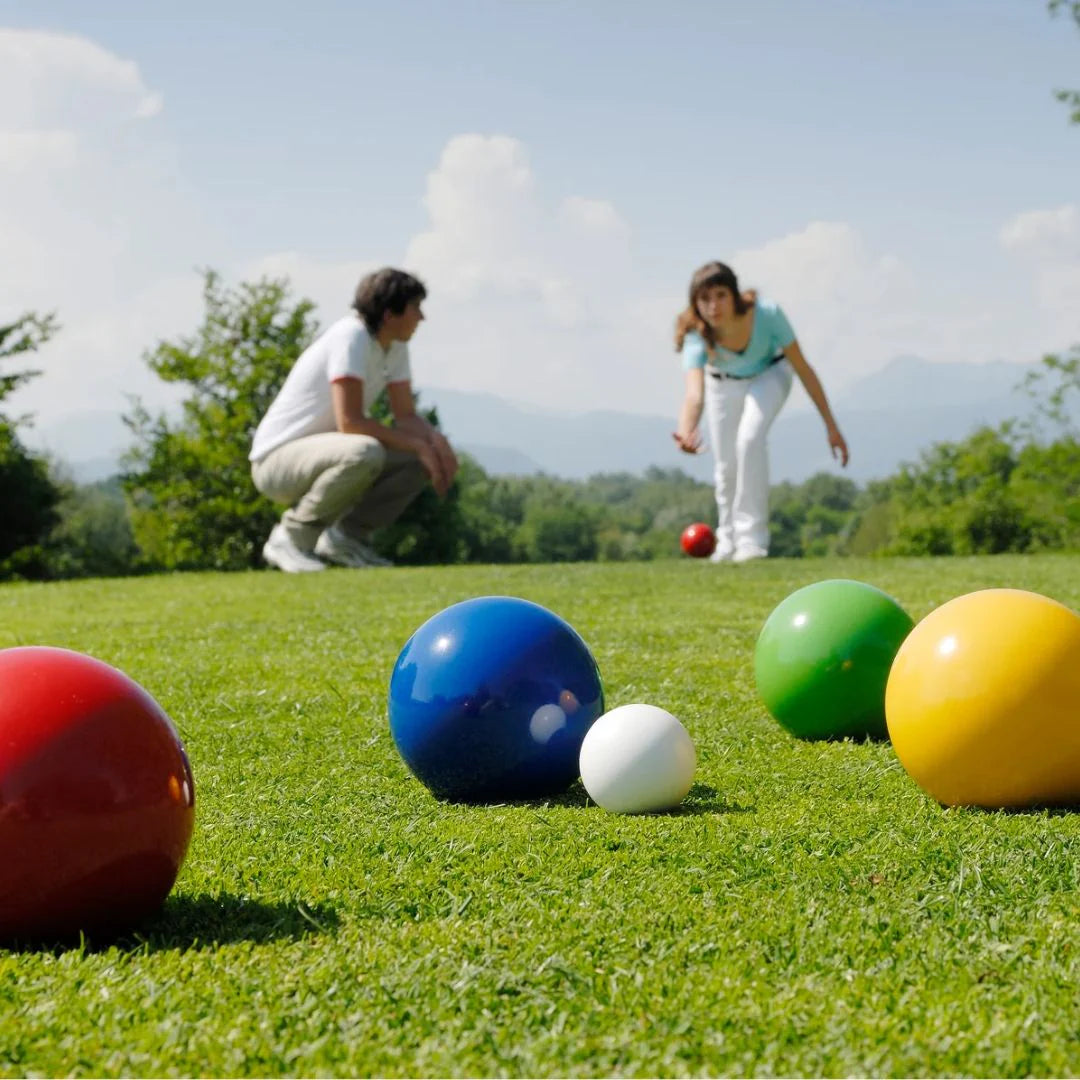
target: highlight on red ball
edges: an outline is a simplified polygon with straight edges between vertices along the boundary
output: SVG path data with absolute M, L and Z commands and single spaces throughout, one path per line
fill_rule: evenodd
M 716 545 L 716 537 L 714 532 L 708 524 L 701 522 L 696 522 L 686 527 L 683 531 L 681 537 L 681 548 L 688 555 L 695 558 L 704 558 L 709 556 L 714 552 Z
M 124 673 L 97 659 L 66 649 L 32 646 L 0 650 L 0 940 L 62 939 L 93 931 L 125 932 L 161 906 L 173 886 L 187 850 L 194 824 L 194 781 L 186 753 L 172 721 L 148 693 Z

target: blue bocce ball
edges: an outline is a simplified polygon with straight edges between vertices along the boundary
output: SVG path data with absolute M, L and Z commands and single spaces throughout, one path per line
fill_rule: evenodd
M 390 729 L 397 748 L 411 771 L 438 797 L 449 801 L 490 802 L 544 797 L 565 791 L 577 778 L 580 746 L 588 729 L 603 712 L 603 689 L 597 665 L 584 641 L 566 621 L 538 604 L 514 597 L 490 596 L 467 600 L 448 607 L 421 625 L 403 647 L 391 676 L 388 703 Z

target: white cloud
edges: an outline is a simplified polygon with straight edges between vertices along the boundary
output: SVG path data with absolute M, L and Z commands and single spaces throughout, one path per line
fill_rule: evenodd
M 86 127 L 87 123 L 100 123 L 104 117 L 142 119 L 156 115 L 162 108 L 162 99 L 145 85 L 137 63 L 119 57 L 84 37 L 42 31 L 0 28 L 0 130 L 27 130 Z
M 324 324 L 348 308 L 357 280 L 378 265 L 397 263 L 418 272 L 429 286 L 428 319 L 414 343 L 414 371 L 421 390 L 446 387 L 493 393 L 538 406 L 576 412 L 606 408 L 676 416 L 683 380 L 671 343 L 672 320 L 682 305 L 701 237 L 686 237 L 689 255 L 681 280 L 655 280 L 649 255 L 636 250 L 634 229 L 610 201 L 573 191 L 551 190 L 534 171 L 524 144 L 506 135 L 461 135 L 450 140 L 427 178 L 423 201 L 428 224 L 396 253 L 359 252 L 351 260 L 320 260 L 302 251 L 278 252 L 243 262 L 217 252 L 192 225 L 192 208 L 179 201 L 168 168 L 168 153 L 148 121 L 163 105 L 134 64 L 81 39 L 0 31 L 0 229 L 6 256 L 0 263 L 0 296 L 13 311 L 58 309 L 65 329 L 40 358 L 48 374 L 21 391 L 18 406 L 52 417 L 87 407 L 124 407 L 126 390 L 164 404 L 171 392 L 147 373 L 140 354 L 158 339 L 194 329 L 201 312 L 197 265 L 218 265 L 229 281 L 287 275 L 296 295 L 313 298 Z M 1043 348 L 1027 313 L 962 295 L 940 276 L 916 272 L 888 250 L 877 250 L 851 222 L 820 222 L 727 254 L 745 286 L 755 286 L 783 305 L 830 394 L 906 352 L 934 360 L 1032 359 Z M 1046 309 L 1074 319 L 1079 292 L 1076 206 L 1018 216 L 1001 230 L 1001 246 L 1033 268 Z M 15 56 L 21 75 L 3 68 Z
M 290 284 L 294 301 L 308 299 L 315 303 L 317 320 L 324 326 L 349 310 L 357 284 L 362 277 L 384 264 L 369 260 L 321 261 L 297 252 L 280 252 L 266 255 L 239 268 L 237 275 L 240 280 L 256 280 L 264 277 L 272 279 L 287 278 Z
M 564 199 L 559 209 L 560 217 L 569 227 L 593 234 L 610 236 L 623 243 L 629 240 L 630 232 L 628 226 L 609 202 L 577 196 L 571 196 Z
M 1015 257 L 1030 278 L 1037 310 L 1027 317 L 1042 329 L 1041 351 L 1056 351 L 1080 339 L 1080 205 L 1066 204 L 1053 209 L 1028 211 L 1018 214 L 1003 225 L 999 233 L 999 240 L 1003 248 Z
M 744 286 L 758 287 L 768 298 L 780 303 L 791 320 L 808 358 L 833 380 L 843 381 L 881 366 L 899 352 L 915 352 L 911 338 L 916 287 L 912 276 L 895 256 L 871 252 L 858 232 L 848 223 L 815 221 L 799 232 L 775 239 L 755 248 L 734 253 L 731 260 Z
M 140 120 L 152 118 L 160 114 L 164 107 L 164 100 L 161 94 L 157 93 L 149 93 L 142 98 L 136 107 L 134 114 L 135 118 Z
M 60 129 L 28 131 L 0 131 L 0 173 L 7 173 L 12 176 L 17 173 L 32 173 L 41 169 L 70 169 L 75 163 L 78 151 L 78 139 L 74 132 Z
M 62 331 L 33 361 L 44 373 L 19 391 L 11 409 L 36 412 L 43 428 L 72 412 L 88 408 L 123 410 L 127 392 L 147 392 L 165 402 L 170 391 L 148 375 L 140 355 L 158 337 L 178 330 L 197 309 L 199 286 L 193 267 L 211 256 L 193 224 L 194 211 L 177 193 L 171 147 L 163 140 L 151 118 L 162 110 L 162 97 L 149 87 L 137 64 L 79 36 L 0 28 L 0 291 L 0 323 L 29 310 L 57 312 Z
M 604 407 L 676 414 L 682 381 L 670 340 L 672 320 L 683 302 L 685 283 L 650 281 L 646 261 L 635 253 L 633 231 L 611 203 L 571 193 L 549 198 L 532 170 L 523 144 L 506 136 L 453 138 L 429 178 L 425 202 L 431 223 L 409 246 L 407 261 L 431 283 L 430 320 L 416 346 L 418 376 L 432 384 L 492 392 L 531 403 L 575 411 Z M 1030 360 L 1042 346 L 1021 320 L 926 274 L 917 273 L 892 252 L 875 250 L 851 223 L 822 221 L 727 256 L 746 286 L 755 286 L 785 307 L 809 358 L 832 393 L 905 353 L 934 361 Z M 688 260 L 685 282 L 695 269 Z
M 522 143 L 506 136 L 463 135 L 450 140 L 428 181 L 425 201 L 430 225 L 408 247 L 405 262 L 429 284 L 428 321 L 414 347 L 418 382 L 500 394 L 530 403 L 576 411 L 598 408 L 667 409 L 678 403 L 678 376 L 668 339 L 673 307 L 661 323 L 644 322 L 642 316 L 652 292 L 633 268 L 630 227 L 609 202 L 571 194 L 549 199 L 538 183 Z
M 1080 340 L 1080 261 L 1046 267 L 1040 272 L 1038 284 L 1038 295 L 1045 309 L 1053 314 L 1062 327 L 1059 337 L 1061 345 Z
M 142 357 L 160 341 L 190 333 L 197 325 L 202 312 L 201 280 L 195 272 L 183 275 L 158 279 L 128 297 L 127 302 L 64 324 L 57 338 L 32 359 L 32 364 L 44 374 L 27 385 L 14 400 L 19 411 L 27 410 L 35 414 L 35 426 L 27 432 L 27 441 L 72 460 L 102 456 L 126 447 L 130 440 L 118 417 L 129 412 L 133 396 L 139 398 L 153 411 L 168 407 L 181 400 L 180 388 L 162 382 L 148 367 Z M 79 422 L 72 426 L 69 419 L 88 412 L 113 417 L 113 421 L 99 424 L 96 432 Z
M 1041 261 L 1066 261 L 1080 259 L 1080 207 L 1074 204 L 1067 204 L 1051 210 L 1039 210 L 1020 213 L 1005 224 L 999 232 L 999 239 L 1006 249 L 1019 255 Z
M 105 303 L 121 257 L 133 247 L 132 235 L 145 229 L 147 216 L 170 212 L 167 178 L 161 171 L 161 144 L 140 119 L 161 108 L 161 99 L 146 86 L 135 63 L 115 56 L 91 41 L 74 36 L 0 28 L 0 234 L 4 239 L 4 258 L 0 263 L 0 293 L 6 306 L 61 308 L 68 321 Z M 124 284 L 142 283 L 143 271 Z
M 741 285 L 756 286 L 782 305 L 792 322 L 808 358 L 820 374 L 830 395 L 900 355 L 915 355 L 932 362 L 967 362 L 975 364 L 990 360 L 1030 362 L 1048 347 L 1047 327 L 1035 324 L 1020 305 L 1000 305 L 986 295 L 971 296 L 945 275 L 917 272 L 892 253 L 873 250 L 849 222 L 814 222 L 802 230 L 733 255 L 732 262 L 740 274 Z M 1055 279 L 1061 298 L 1071 285 Z M 804 407 L 810 405 L 800 392 L 796 397 Z
M 430 228 L 412 240 L 405 259 L 409 265 L 418 267 L 444 296 L 463 302 L 475 299 L 488 291 L 508 298 L 529 296 L 551 301 L 549 310 L 565 322 L 568 289 L 551 257 L 549 229 L 557 224 L 552 215 L 544 213 L 524 147 L 518 141 L 505 136 L 462 135 L 449 141 L 435 170 L 429 175 L 424 203 L 430 218 Z

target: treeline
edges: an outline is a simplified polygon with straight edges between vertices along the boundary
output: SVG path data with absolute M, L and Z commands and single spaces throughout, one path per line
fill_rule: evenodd
M 0 492 L 8 511 L 0 520 L 0 578 L 40 579 L 119 575 L 178 569 L 237 570 L 261 566 L 261 545 L 281 510 L 254 491 L 246 459 L 252 432 L 300 352 L 317 332 L 310 301 L 292 302 L 286 281 L 259 281 L 228 289 L 210 272 L 204 280 L 205 316 L 193 335 L 155 346 L 144 359 L 157 376 L 186 390 L 180 416 L 153 415 L 137 403 L 125 419 L 133 438 L 120 475 L 104 483 L 77 485 L 56 465 L 26 449 L 18 434 L 23 419 L 0 413 Z M 1067 355 L 1047 358 L 1029 387 L 1037 404 L 1035 419 L 976 431 L 963 441 L 938 443 L 889 478 L 861 487 L 843 476 L 823 472 L 800 484 L 781 483 L 772 489 L 772 554 L 789 557 L 886 554 L 941 555 L 1076 549 L 1080 547 L 1080 443 L 1069 421 L 1069 398 L 1080 389 L 1080 346 Z M 381 552 L 401 564 L 652 560 L 679 557 L 678 536 L 687 522 L 715 519 L 712 489 L 675 468 L 570 481 L 546 476 L 492 476 L 468 458 L 446 499 L 426 491 L 396 524 L 376 537 Z M 54 318 L 27 315 L 0 330 L 0 362 L 33 353 L 57 331 Z M 0 401 L 39 371 L 0 374 Z

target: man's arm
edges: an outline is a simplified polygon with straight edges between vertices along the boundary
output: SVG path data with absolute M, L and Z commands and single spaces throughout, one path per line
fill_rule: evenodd
M 365 435 L 376 439 L 388 448 L 416 454 L 421 464 L 428 473 L 438 494 L 444 494 L 452 478 L 445 475 L 445 470 L 434 447 L 419 431 L 396 426 L 390 427 L 364 415 L 363 380 L 349 377 L 336 380 L 331 384 L 333 408 L 337 429 L 344 433 Z
M 387 447 L 417 453 L 422 441 L 416 435 L 386 427 L 378 421 L 365 416 L 364 411 L 363 381 L 357 378 L 342 378 L 332 382 L 332 400 L 336 426 L 338 430 L 345 433 L 366 435 L 375 438 Z
M 449 442 L 441 432 L 416 412 L 411 381 L 388 382 L 387 393 L 395 428 L 409 434 L 412 434 L 426 442 L 434 451 L 442 468 L 448 488 L 458 470 L 459 463 Z

